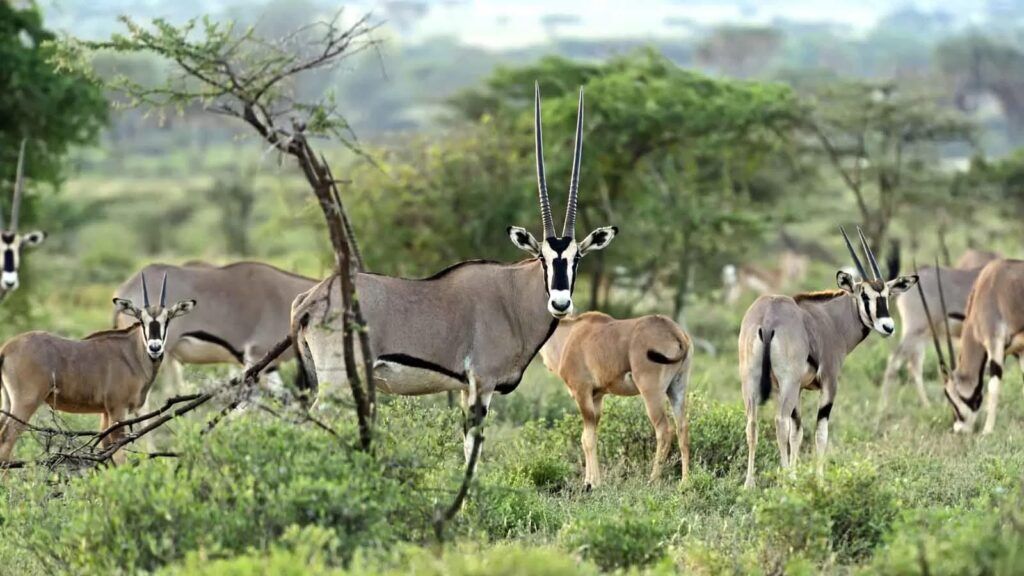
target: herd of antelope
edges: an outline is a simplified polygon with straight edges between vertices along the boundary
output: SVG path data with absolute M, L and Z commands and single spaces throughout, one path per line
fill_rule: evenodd
M 657 440 L 651 478 L 658 478 L 676 437 L 684 480 L 690 463 L 687 391 L 694 353 L 691 337 L 674 321 L 660 314 L 620 320 L 596 311 L 573 316 L 573 291 L 582 257 L 607 247 L 619 232 L 615 226 L 597 228 L 578 241 L 576 233 L 578 190 L 583 148 L 584 98 L 580 90 L 567 208 L 561 233 L 555 230 L 545 176 L 540 89 L 535 87 L 534 121 L 537 183 L 543 235 L 539 240 L 523 227 L 508 227 L 510 241 L 530 257 L 514 264 L 475 260 L 459 262 L 430 277 L 415 280 L 361 272 L 354 279 L 367 326 L 376 387 L 388 394 L 412 395 L 460 391 L 467 423 L 482 423 L 494 393 L 511 394 L 536 355 L 565 383 L 583 418 L 584 486 L 600 484 L 596 435 L 605 395 L 641 396 Z M 1006 260 L 993 253 L 973 252 L 955 267 L 925 267 L 913 275 L 883 274 L 864 234 L 858 229 L 861 257 L 843 228 L 839 228 L 855 267 L 836 272 L 837 289 L 786 296 L 763 294 L 750 305 L 739 328 L 738 367 L 747 421 L 748 462 L 745 486 L 754 487 L 758 408 L 776 392 L 776 435 L 782 468 L 796 464 L 803 436 L 799 394 L 805 389 L 820 391 L 814 432 L 818 474 L 824 466 L 830 419 L 845 358 L 874 331 L 887 338 L 897 330 L 889 305 L 894 298 L 904 327 L 884 373 L 879 412 L 884 413 L 899 369 L 906 366 L 922 403 L 929 404 L 922 366 L 928 337 L 935 345 L 956 432 L 971 432 L 987 391 L 985 434 L 993 431 L 1005 356 L 1024 355 L 1024 261 Z M 331 309 L 342 301 L 335 275 L 319 281 L 252 261 L 219 266 L 194 261 L 180 266 L 152 263 L 124 282 L 113 295 L 113 327 L 75 341 L 42 331 L 15 335 L 0 348 L 0 463 L 10 460 L 19 435 L 43 403 L 58 411 L 100 414 L 104 430 L 143 408 L 165 357 L 170 365 L 170 387 L 181 387 L 181 364 L 253 363 L 286 334 L 292 334 L 294 349 L 271 364 L 267 380 L 280 387 L 277 366 L 294 356 L 298 364 L 296 387 L 317 394 L 347 383 L 342 342 L 344 316 Z M 19 153 L 8 225 L 0 218 L 3 267 L 0 277 L 0 299 L 18 288 L 21 248 L 42 243 L 45 232 L 18 233 L 18 216 L 24 185 L 24 141 Z M 804 274 L 807 264 L 786 256 L 779 275 L 728 266 L 723 272 L 727 302 L 736 300 L 742 286 L 767 291 L 766 278 L 791 279 Z M 147 278 L 161 278 L 159 297 L 151 300 Z M 466 433 L 464 447 L 468 462 L 478 436 Z M 116 442 L 123 431 L 107 435 L 105 443 Z M 954 358 L 953 337 L 960 338 L 960 351 Z M 944 337 L 948 362 L 939 343 Z

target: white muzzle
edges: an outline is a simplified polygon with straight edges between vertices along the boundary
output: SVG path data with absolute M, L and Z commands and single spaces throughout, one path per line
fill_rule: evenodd
M 568 290 L 551 290 L 549 295 L 548 308 L 549 312 L 554 316 L 560 318 L 566 316 L 572 311 L 572 303 L 571 292 Z
M 891 336 L 895 330 L 895 321 L 890 317 L 876 319 L 874 323 L 874 329 L 880 333 L 885 337 Z
M 16 272 L 5 272 L 0 273 L 0 288 L 10 291 L 17 289 L 19 284 L 18 273 Z

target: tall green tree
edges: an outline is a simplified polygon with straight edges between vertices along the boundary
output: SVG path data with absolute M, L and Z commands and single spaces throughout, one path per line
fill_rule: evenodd
M 26 157 L 26 172 L 29 178 L 55 181 L 60 177 L 62 161 L 69 147 L 92 142 L 107 119 L 107 103 L 101 88 L 92 80 L 84 75 L 66 70 L 58 70 L 51 60 L 55 51 L 51 42 L 56 36 L 44 27 L 40 10 L 34 3 L 22 8 L 11 2 L 0 2 L 0 117 L 0 175 L 6 183 L 13 181 L 19 144 L 23 138 L 28 138 Z M 9 194 L 0 194 L 0 205 L 5 206 L 9 201 Z
M 750 226 L 748 234 L 736 234 L 739 241 L 755 241 L 765 220 L 759 216 L 767 207 L 757 204 L 776 192 L 751 185 L 768 156 L 784 149 L 800 117 L 799 105 L 789 89 L 780 85 L 719 80 L 684 70 L 654 50 L 643 50 L 599 64 L 581 63 L 555 57 L 546 58 L 531 66 L 497 71 L 482 88 L 463 93 L 453 103 L 467 118 L 492 121 L 520 134 L 523 147 L 530 145 L 532 89 L 534 79 L 540 82 L 543 97 L 545 126 L 550 126 L 546 148 L 549 186 L 554 190 L 560 175 L 568 182 L 578 86 L 584 86 L 586 97 L 580 212 L 579 216 L 585 227 L 614 223 L 623 227 L 619 250 L 597 254 L 589 269 L 590 307 L 605 308 L 611 285 L 619 279 L 627 281 L 657 269 L 676 290 L 674 311 L 680 311 L 696 270 L 707 278 L 720 261 L 700 249 L 716 250 L 713 236 L 732 226 Z M 693 211 L 699 205 L 711 212 Z M 684 221 L 689 228 L 677 234 Z

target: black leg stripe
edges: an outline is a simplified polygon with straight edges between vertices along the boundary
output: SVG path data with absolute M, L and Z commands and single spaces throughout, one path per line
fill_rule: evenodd
M 819 408 L 817 416 L 818 421 L 829 418 L 832 409 L 833 403 L 829 401 L 829 403 Z
M 990 361 L 989 366 L 989 370 L 990 376 L 998 378 L 1002 378 L 1003 372 L 1003 368 L 999 364 L 994 361 Z

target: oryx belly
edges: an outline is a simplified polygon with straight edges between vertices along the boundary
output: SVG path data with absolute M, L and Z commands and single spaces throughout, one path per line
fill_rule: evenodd
M 632 372 L 626 372 L 620 380 L 614 381 L 607 391 L 611 394 L 621 396 L 633 396 L 639 394 L 639 391 L 634 380 Z
M 225 345 L 190 335 L 183 335 L 175 344 L 171 354 L 182 363 L 189 364 L 241 363 L 237 352 L 229 349 Z
M 430 394 L 448 391 L 459 391 L 468 390 L 467 383 L 455 377 L 430 368 L 414 366 L 389 360 L 377 360 L 374 364 L 374 372 L 375 380 L 380 391 L 388 394 L 407 395 L 419 395 Z

